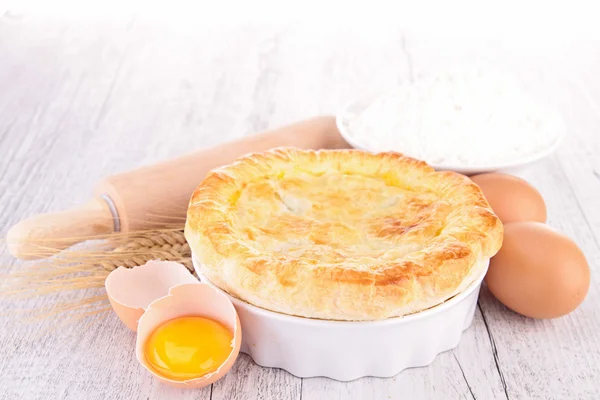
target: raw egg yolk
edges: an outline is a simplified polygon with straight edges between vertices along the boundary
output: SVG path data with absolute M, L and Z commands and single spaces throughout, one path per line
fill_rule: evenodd
M 202 317 L 182 317 L 168 321 L 157 328 L 149 337 L 145 346 L 146 357 L 151 367 L 160 375 L 166 378 L 179 381 L 197 378 L 215 371 L 225 362 L 232 351 L 233 333 L 223 325 L 213 320 Z

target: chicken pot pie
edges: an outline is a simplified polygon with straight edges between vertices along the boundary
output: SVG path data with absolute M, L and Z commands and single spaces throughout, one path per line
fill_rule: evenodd
M 233 296 L 264 309 L 295 316 L 332 320 L 377 320 L 414 313 L 439 304 L 460 292 L 481 275 L 486 261 L 498 251 L 502 243 L 503 227 L 485 199 L 480 189 L 465 176 L 451 172 L 437 172 L 425 163 L 396 153 L 373 154 L 357 150 L 303 150 L 292 148 L 282 148 L 262 153 L 252 154 L 239 159 L 233 164 L 212 171 L 194 192 L 190 201 L 185 230 L 185 236 L 200 266 L 200 272 L 211 282 Z

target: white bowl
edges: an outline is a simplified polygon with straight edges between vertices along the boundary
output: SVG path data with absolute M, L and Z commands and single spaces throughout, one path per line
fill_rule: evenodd
M 250 355 L 257 364 L 266 367 L 281 368 L 298 377 L 325 377 L 341 381 L 348 381 L 368 376 L 379 377 L 391 377 L 408 368 L 429 365 L 439 353 L 452 349 L 458 345 L 463 331 L 471 325 L 477 302 L 481 283 L 486 273 L 489 260 L 485 260 L 481 275 L 461 293 L 433 308 L 411 315 L 379 321 L 357 322 L 319 320 L 286 315 L 259 308 L 227 294 L 235 307 L 240 318 L 242 330 L 242 352 Z M 217 288 L 202 275 L 198 261 L 193 257 L 195 270 L 202 281 Z
M 547 157 L 553 153 L 561 143 L 564 136 L 564 132 L 553 144 L 545 148 L 540 149 L 537 153 L 525 156 L 510 162 L 483 165 L 465 166 L 466 165 L 438 164 L 430 162 L 428 163 L 437 170 L 445 171 L 444 170 L 457 172 L 466 175 L 472 175 L 489 172 L 506 171 L 510 171 L 521 168 Z M 336 125 L 341 135 L 345 140 L 349 144 L 354 148 L 371 152 L 374 151 L 371 144 L 357 140 L 348 126 L 350 117 L 362 111 L 376 99 L 381 93 L 365 96 L 348 104 L 341 112 L 336 115 Z

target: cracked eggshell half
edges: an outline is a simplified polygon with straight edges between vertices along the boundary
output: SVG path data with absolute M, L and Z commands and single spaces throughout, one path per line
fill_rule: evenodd
M 184 388 L 200 388 L 211 384 L 225 375 L 232 367 L 239 353 L 242 338 L 239 318 L 233 305 L 227 296 L 207 284 L 198 282 L 193 284 L 184 284 L 170 288 L 169 295 L 152 302 L 140 319 L 138 326 L 138 332 L 136 342 L 136 355 L 140 363 L 151 373 L 163 382 L 172 386 Z M 187 316 L 201 316 L 219 322 L 231 331 L 233 335 L 230 354 L 223 364 L 215 371 L 197 378 L 181 381 L 173 380 L 162 376 L 151 368 L 145 354 L 145 345 L 151 334 L 164 323 L 177 318 Z
M 123 323 L 131 330 L 137 331 L 138 322 L 150 304 L 154 301 L 169 294 L 169 290 L 175 286 L 188 283 L 200 283 L 182 264 L 175 262 L 152 260 L 143 265 L 132 268 L 119 267 L 111 272 L 105 280 L 105 287 L 111 305 L 114 311 Z

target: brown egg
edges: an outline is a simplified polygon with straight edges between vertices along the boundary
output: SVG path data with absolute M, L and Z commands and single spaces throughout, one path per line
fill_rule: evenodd
M 471 180 L 477 184 L 481 189 L 493 210 L 503 223 L 507 223 L 519 221 L 529 221 L 546 222 L 547 216 L 546 205 L 540 193 L 532 186 L 524 180 L 514 176 L 500 173 L 488 173 L 472 176 Z
M 536 222 L 515 222 L 504 226 L 504 243 L 497 255 L 492 258 L 485 280 L 492 294 L 507 307 L 523 315 L 535 318 L 555 318 L 565 315 L 577 308 L 583 301 L 588 291 L 590 283 L 590 270 L 586 259 L 580 248 L 569 238 L 553 230 L 544 224 Z

